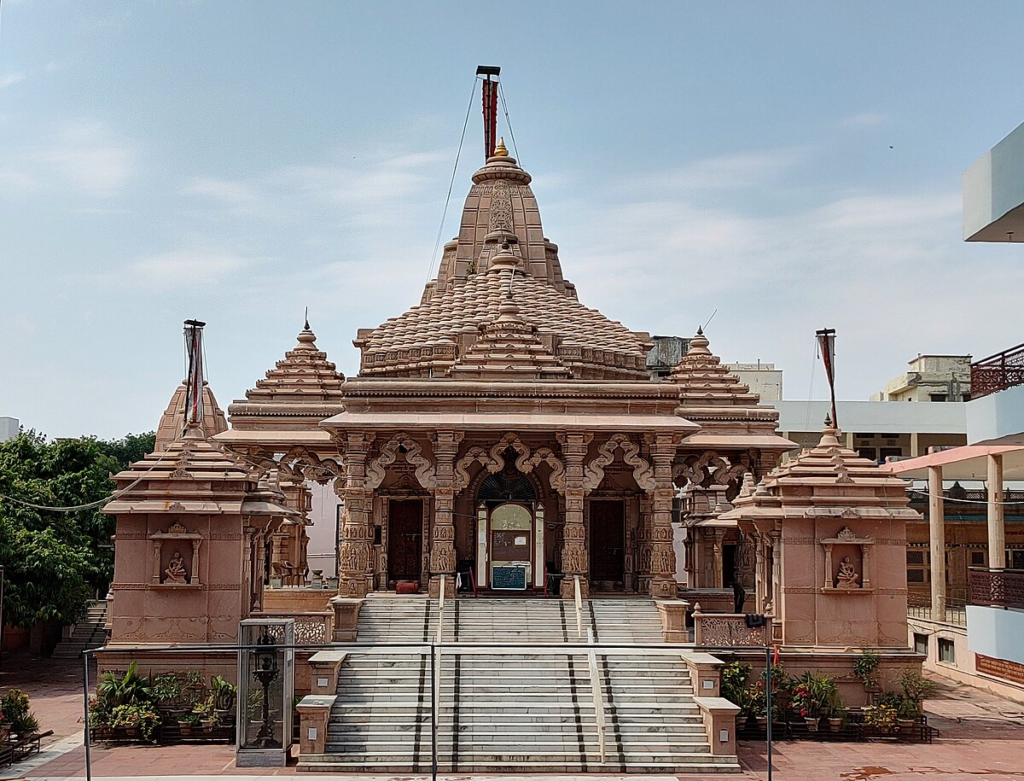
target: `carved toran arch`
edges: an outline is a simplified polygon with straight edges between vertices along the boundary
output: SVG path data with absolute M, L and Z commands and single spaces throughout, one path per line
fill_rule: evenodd
M 339 464 L 334 459 L 322 459 L 316 454 L 301 446 L 296 446 L 285 453 L 278 463 L 278 468 L 295 482 L 309 481 L 324 485 L 333 479 L 341 476 Z
M 422 447 L 404 432 L 400 432 L 392 436 L 388 442 L 381 446 L 380 454 L 376 458 L 369 462 L 366 468 L 366 483 L 369 490 L 374 490 L 380 486 L 386 475 L 387 467 L 397 459 L 399 448 L 404 448 L 406 461 L 416 467 L 415 472 L 416 479 L 423 488 L 430 490 L 436 487 L 435 465 L 422 453 Z
M 727 488 L 734 483 L 738 483 L 749 470 L 745 463 L 731 463 L 728 456 L 720 455 L 715 451 L 709 450 L 697 455 L 688 456 L 680 463 L 675 464 L 673 468 L 673 482 L 680 487 L 684 487 L 687 483 L 704 488 L 720 487 Z M 680 485 L 680 478 L 685 479 L 684 483 Z
M 584 492 L 588 493 L 596 489 L 604 478 L 604 469 L 614 461 L 616 451 L 621 450 L 624 463 L 633 468 L 633 477 L 638 486 L 646 492 L 653 491 L 655 486 L 654 471 L 650 464 L 639 455 L 640 448 L 639 444 L 632 442 L 626 434 L 616 434 L 598 448 L 598 454 L 584 469 Z
M 505 433 L 488 451 L 479 446 L 470 447 L 454 466 L 454 492 L 459 493 L 467 488 L 471 481 L 469 467 L 475 462 L 480 463 L 488 473 L 494 474 L 505 468 L 505 452 L 510 448 L 516 453 L 515 468 L 525 475 L 530 475 L 541 462 L 546 463 L 553 469 L 549 478 L 550 487 L 559 493 L 564 493 L 564 464 L 550 448 L 542 447 L 531 453 L 531 449 L 515 433 Z

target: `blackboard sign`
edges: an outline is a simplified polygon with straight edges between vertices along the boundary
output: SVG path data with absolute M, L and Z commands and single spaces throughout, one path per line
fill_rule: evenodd
M 516 590 L 525 590 L 527 586 L 526 573 L 526 568 L 521 566 L 498 566 L 492 568 L 491 579 L 491 586 L 493 589 Z

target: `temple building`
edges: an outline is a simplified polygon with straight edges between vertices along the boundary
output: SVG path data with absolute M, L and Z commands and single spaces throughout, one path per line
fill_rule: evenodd
M 457 237 L 447 244 L 436 277 L 427 283 L 418 304 L 374 329 L 361 329 L 354 344 L 362 351 L 359 375 L 345 380 L 317 348 L 307 327 L 297 346 L 229 411 L 232 428 L 215 439 L 249 458 L 314 481 L 338 474 L 335 486 L 344 503 L 339 554 L 340 594 L 356 598 L 409 581 L 436 592 L 441 574 L 452 591 L 458 574 L 481 590 L 544 590 L 555 575 L 567 597 L 578 575 L 583 590 L 676 597 L 676 568 L 671 520 L 672 501 L 681 488 L 697 497 L 735 495 L 745 472 L 760 477 L 792 443 L 775 434 L 777 417 L 718 363 L 702 333 L 690 341 L 689 352 L 666 382 L 651 382 L 645 364 L 651 340 L 579 302 L 575 286 L 563 275 L 557 247 L 545 235 L 529 175 L 500 143 L 473 179 Z M 294 539 L 286 568 L 304 569 L 299 538 Z M 302 479 L 281 484 L 302 494 Z
M 209 645 L 192 663 L 208 671 L 230 671 L 237 643 L 255 626 L 283 621 L 299 646 L 291 684 L 301 700 L 300 769 L 414 772 L 424 767 L 428 718 L 440 728 L 435 761 L 455 771 L 736 771 L 736 705 L 719 697 L 722 658 L 664 645 L 713 637 L 715 648 L 744 646 L 763 662 L 772 643 L 795 670 L 826 666 L 848 678 L 861 646 L 879 649 L 888 673 L 918 657 L 906 646 L 905 521 L 918 516 L 907 508 L 902 483 L 842 446 L 829 428 L 817 447 L 773 472 L 794 443 L 777 432 L 779 415 L 724 366 L 699 328 L 669 369 L 651 371 L 652 338 L 584 305 L 542 223 L 530 176 L 494 135 L 495 83 L 485 81 L 485 164 L 473 174 L 456 237 L 445 245 L 438 270 L 406 312 L 355 334 L 361 360 L 355 377 L 339 373 L 306 321 L 293 348 L 223 414 L 202 376 L 201 323 L 187 321 L 190 375 L 173 396 L 159 428 L 155 452 L 117 476 L 119 494 L 106 510 L 117 516 L 109 647 L 100 654 L 101 668 L 123 668 L 138 646 Z M 311 485 L 337 494 L 337 577 L 318 577 L 310 566 Z M 291 694 L 276 718 L 263 706 L 263 728 L 279 730 L 282 763 L 290 740 Z M 590 641 L 618 649 L 600 651 L 583 661 L 578 644 Z M 462 655 L 459 643 L 492 644 Z M 387 649 L 388 641 L 421 648 Z

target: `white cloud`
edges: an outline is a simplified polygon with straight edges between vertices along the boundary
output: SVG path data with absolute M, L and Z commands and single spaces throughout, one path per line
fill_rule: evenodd
M 183 194 L 207 197 L 225 204 L 232 205 L 251 204 L 258 200 L 256 188 L 249 184 L 211 178 L 198 178 L 182 190 Z
M 872 127 L 886 122 L 890 119 L 887 115 L 873 112 L 865 112 L 852 115 L 844 118 L 841 122 L 842 126 L 853 127 Z
M 29 159 L 44 166 L 63 183 L 87 195 L 98 197 L 109 197 L 119 192 L 135 172 L 135 154 L 129 146 L 114 140 L 110 131 L 100 123 L 80 122 L 69 125 L 52 137 L 49 143 L 29 155 Z
M 0 76 L 0 89 L 4 89 L 20 82 L 25 79 L 25 74 L 22 72 L 12 72 Z
M 143 258 L 127 266 L 122 275 L 125 281 L 132 284 L 141 284 L 162 289 L 200 285 L 219 284 L 243 271 L 255 268 L 259 261 L 229 252 L 198 250 L 175 250 Z
M 774 181 L 793 168 L 811 159 L 815 151 L 808 147 L 791 147 L 785 148 L 751 151 L 700 159 L 676 168 L 663 169 L 623 183 L 623 190 L 649 189 L 682 191 L 736 189 L 761 185 Z

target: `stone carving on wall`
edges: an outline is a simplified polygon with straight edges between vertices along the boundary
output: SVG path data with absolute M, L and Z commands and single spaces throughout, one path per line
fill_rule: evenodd
M 427 457 L 422 454 L 422 447 L 404 432 L 399 432 L 381 447 L 379 456 L 367 464 L 366 471 L 366 486 L 371 491 L 377 489 L 383 481 L 387 473 L 387 467 L 397 459 L 400 448 L 404 448 L 406 461 L 414 466 L 416 479 L 423 488 L 430 490 L 436 487 L 435 469 L 433 464 Z
M 151 587 L 165 586 L 170 587 L 201 587 L 199 575 L 199 550 L 203 538 L 201 534 L 189 532 L 183 524 L 173 523 L 166 532 L 157 532 L 149 535 L 151 546 L 152 566 Z M 179 544 L 174 549 L 166 564 L 163 563 L 163 547 L 165 542 Z M 191 552 L 190 563 L 186 563 L 186 559 L 181 552 L 182 546 Z
M 688 456 L 680 463 L 673 465 L 673 480 L 677 486 L 683 487 L 687 484 L 704 488 L 720 487 L 725 488 L 740 483 L 749 466 L 741 461 L 735 464 L 731 463 L 728 457 L 709 450 L 697 455 Z M 735 498 L 735 495 L 727 498 Z
M 278 468 L 286 477 L 295 482 L 311 481 L 323 485 L 335 478 L 341 476 L 340 465 L 331 459 L 322 459 L 315 453 L 301 446 L 297 446 L 289 450 L 280 460 L 277 464 Z
M 510 189 L 507 182 L 499 179 L 494 184 L 491 198 L 489 228 L 490 233 L 499 232 L 514 233 L 513 218 L 513 212 Z
M 473 463 L 479 463 L 491 474 L 501 472 L 506 466 L 506 455 L 510 448 L 515 454 L 515 469 L 522 474 L 530 474 L 541 463 L 547 463 L 552 469 L 549 481 L 552 488 L 559 493 L 564 493 L 564 464 L 551 449 L 545 447 L 539 448 L 534 452 L 515 434 L 510 432 L 505 434 L 488 450 L 478 446 L 470 447 L 454 465 L 453 487 L 456 494 L 466 489 L 472 480 L 469 470 Z
M 849 527 L 845 527 L 833 537 L 819 540 L 825 551 L 823 587 L 825 591 L 844 593 L 866 593 L 871 591 L 870 568 L 870 551 L 876 540 L 869 537 L 859 538 Z M 840 546 L 840 551 L 835 551 L 836 556 L 842 555 L 838 568 L 834 570 L 833 555 L 835 546 Z M 859 571 L 856 558 L 859 553 Z
M 637 443 L 632 442 L 626 434 L 615 434 L 609 440 L 599 447 L 598 454 L 584 469 L 584 492 L 589 493 L 599 486 L 605 475 L 605 470 L 614 460 L 616 451 L 621 449 L 623 454 L 623 461 L 633 468 L 633 477 L 639 487 L 645 491 L 653 491 L 655 486 L 654 471 L 651 465 L 639 455 L 640 447 Z

